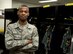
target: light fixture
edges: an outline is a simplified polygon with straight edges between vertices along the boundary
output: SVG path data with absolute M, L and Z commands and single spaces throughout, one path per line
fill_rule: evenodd
M 44 3 L 51 2 L 55 2 L 59 0 L 42 0 L 38 2 L 40 3 Z
M 73 4 L 73 3 L 69 3 L 65 4 L 65 6 L 72 6 Z
M 50 5 L 44 5 L 43 8 L 51 7 L 50 6 Z

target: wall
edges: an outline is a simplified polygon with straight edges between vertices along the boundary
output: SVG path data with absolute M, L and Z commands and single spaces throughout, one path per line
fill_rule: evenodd
M 27 3 L 23 2 L 15 1 L 13 0 L 12 3 L 12 7 L 14 8 L 18 8 L 20 5 L 25 4 L 29 7 L 37 7 L 37 5 Z
M 12 8 L 12 0 L 0 0 L 0 9 L 2 9 L 2 10 L 6 8 Z

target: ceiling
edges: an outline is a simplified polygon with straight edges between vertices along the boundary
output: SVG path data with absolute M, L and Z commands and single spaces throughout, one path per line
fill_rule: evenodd
M 36 5 L 41 6 L 49 4 L 52 6 L 57 5 L 65 5 L 63 4 L 73 2 L 73 0 L 59 0 L 56 2 L 54 2 L 42 3 L 37 2 L 42 0 L 15 0 L 17 1 L 27 3 Z

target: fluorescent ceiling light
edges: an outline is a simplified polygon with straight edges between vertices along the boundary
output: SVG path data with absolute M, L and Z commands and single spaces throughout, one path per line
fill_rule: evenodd
M 65 4 L 65 6 L 72 6 L 73 4 L 73 3 L 69 3 Z
M 58 0 L 46 0 L 44 1 L 39 1 L 39 3 L 43 3 L 52 2 L 56 2 Z
M 51 7 L 50 6 L 50 5 L 44 5 L 43 8 Z

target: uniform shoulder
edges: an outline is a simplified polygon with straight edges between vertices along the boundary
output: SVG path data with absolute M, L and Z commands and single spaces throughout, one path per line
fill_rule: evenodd
M 29 24 L 29 27 L 32 28 L 36 28 L 36 26 L 32 24 Z
M 16 23 L 12 23 L 7 26 L 10 27 L 14 28 L 16 25 Z

